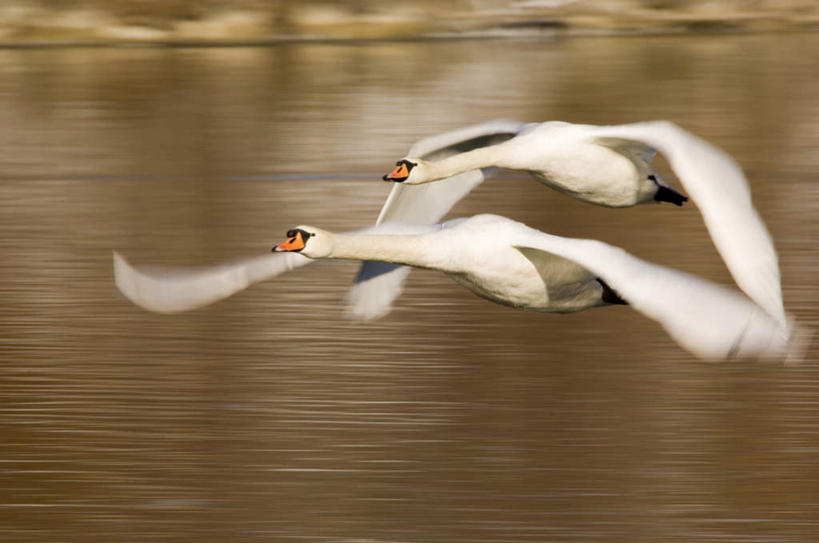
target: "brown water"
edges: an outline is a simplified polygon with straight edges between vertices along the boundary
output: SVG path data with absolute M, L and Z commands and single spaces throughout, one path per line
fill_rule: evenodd
M 808 325 L 818 326 L 819 205 L 819 35 L 792 35 L 573 39 L 564 41 L 464 41 L 207 49 L 66 49 L 0 50 L 0 540 L 17 542 L 302 541 L 339 542 L 654 542 L 659 541 L 808 542 L 819 535 L 819 373 L 816 347 L 796 369 L 751 363 L 707 364 L 692 360 L 656 324 L 624 306 L 567 315 L 543 315 L 492 305 L 433 272 L 415 271 L 393 314 L 371 325 L 346 322 L 340 302 L 356 268 L 351 263 L 321 262 L 200 311 L 174 316 L 147 314 L 120 297 L 111 280 L 111 249 L 119 249 L 138 264 L 202 264 L 266 252 L 292 226 L 304 222 L 342 231 L 372 222 L 389 187 L 377 180 L 418 137 L 495 117 L 608 124 L 667 117 L 734 153 L 749 174 L 758 206 L 778 243 L 787 308 Z M 731 283 L 694 206 L 609 210 L 575 202 L 516 175 L 481 186 L 451 215 L 496 212 L 556 234 L 604 239 L 648 259 Z

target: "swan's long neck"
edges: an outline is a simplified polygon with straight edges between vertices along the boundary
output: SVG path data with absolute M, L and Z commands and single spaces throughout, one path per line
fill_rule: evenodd
M 499 145 L 492 145 L 457 154 L 438 161 L 426 163 L 428 172 L 425 182 L 429 182 L 447 178 L 467 171 L 496 166 L 502 166 L 503 156 L 502 150 Z
M 372 235 L 334 234 L 334 247 L 328 258 L 360 260 L 372 260 L 413 266 L 425 268 L 444 269 L 445 259 L 441 247 L 427 236 L 421 235 Z

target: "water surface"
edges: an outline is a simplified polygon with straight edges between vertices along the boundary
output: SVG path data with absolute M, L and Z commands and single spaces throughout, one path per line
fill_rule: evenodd
M 659 326 L 624 306 L 567 315 L 527 313 L 489 304 L 432 271 L 416 271 L 392 315 L 369 325 L 345 321 L 341 301 L 356 269 L 350 262 L 319 262 L 199 311 L 170 317 L 146 313 L 120 297 L 111 280 L 111 250 L 118 249 L 138 264 L 202 264 L 266 252 L 289 228 L 301 222 L 343 231 L 372 223 L 389 188 L 377 179 L 420 137 L 495 117 L 611 124 L 666 117 L 732 152 L 749 174 L 755 200 L 779 248 L 786 306 L 805 323 L 819 325 L 817 276 L 819 128 L 818 36 L 776 35 L 292 45 L 266 48 L 0 50 L 0 455 L 0 539 L 11 541 L 621 542 L 689 541 L 806 542 L 819 533 L 819 377 L 816 348 L 800 368 L 750 363 L 708 364 L 694 360 L 672 342 Z M 693 205 L 611 210 L 576 202 L 514 174 L 482 186 L 450 214 L 499 213 L 555 234 L 603 239 L 651 260 L 731 284 Z

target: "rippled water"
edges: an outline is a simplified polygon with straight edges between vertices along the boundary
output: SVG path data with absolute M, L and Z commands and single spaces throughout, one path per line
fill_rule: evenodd
M 819 124 L 819 35 L 788 35 L 574 39 L 563 41 L 453 41 L 208 49 L 93 49 L 0 50 L 0 539 L 7 541 L 621 542 L 689 541 L 806 542 L 819 534 L 819 380 L 816 347 L 797 368 L 749 363 L 707 364 L 690 359 L 655 323 L 622 306 L 568 315 L 543 315 L 491 305 L 434 272 L 415 271 L 391 316 L 370 325 L 345 322 L 340 301 L 356 269 L 350 262 L 320 262 L 200 311 L 174 316 L 147 314 L 120 297 L 111 280 L 111 249 L 118 249 L 138 264 L 203 264 L 265 252 L 290 227 L 304 222 L 342 231 L 372 223 L 389 187 L 377 180 L 418 137 L 491 118 L 554 119 L 602 124 L 661 118 L 677 121 L 736 155 L 750 176 L 756 201 L 778 244 L 787 308 L 805 323 L 818 326 Z M 605 239 L 648 259 L 731 283 L 694 206 L 611 210 L 581 204 L 513 174 L 486 184 L 458 206 L 452 216 L 494 211 L 559 235 Z

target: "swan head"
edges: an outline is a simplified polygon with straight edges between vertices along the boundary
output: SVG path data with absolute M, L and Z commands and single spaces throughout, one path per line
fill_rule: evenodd
M 301 225 L 288 230 L 286 234 L 287 240 L 273 247 L 272 252 L 298 252 L 303 255 L 310 258 L 323 258 L 327 257 L 331 254 L 333 247 L 332 235 L 328 232 L 311 226 Z
M 401 182 L 409 185 L 422 183 L 426 181 L 425 173 L 427 164 L 419 159 L 406 157 L 397 162 L 395 168 L 389 173 L 381 177 L 385 181 Z

